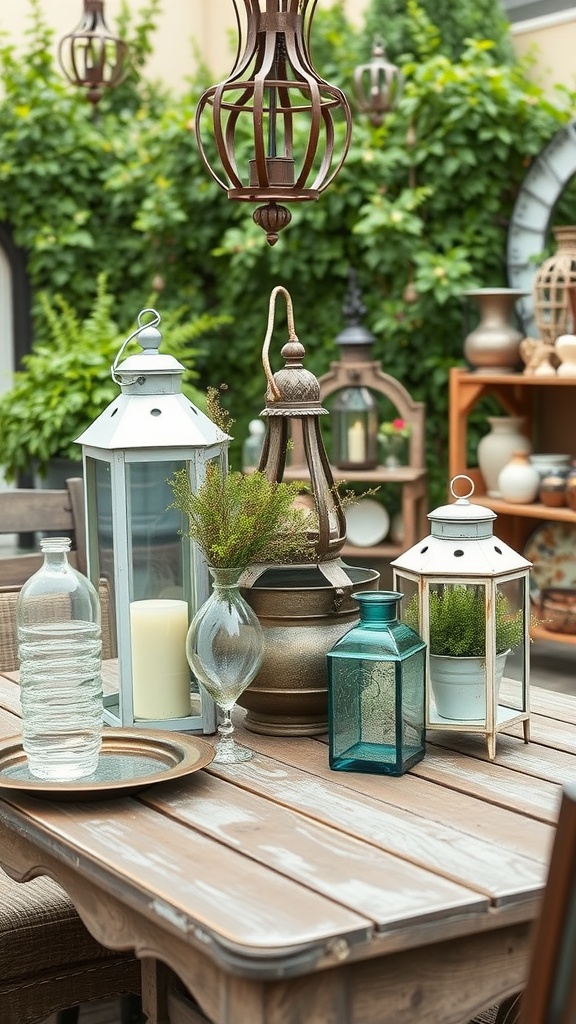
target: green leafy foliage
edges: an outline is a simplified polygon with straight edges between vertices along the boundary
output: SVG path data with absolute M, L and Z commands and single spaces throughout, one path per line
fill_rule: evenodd
M 199 91 L 213 80 L 194 81 L 185 95 L 175 98 L 141 79 L 142 64 L 135 63 L 123 87 L 104 96 L 95 120 L 86 99 L 65 82 L 53 61 L 54 42 L 41 17 L 38 0 L 33 0 L 26 53 L 18 56 L 10 46 L 0 47 L 0 138 L 0 216 L 28 256 L 28 269 L 35 293 L 62 294 L 80 318 L 90 315 L 96 277 L 105 267 L 117 324 L 131 324 L 153 290 L 162 314 L 177 308 L 193 321 L 203 314 L 224 318 L 195 359 L 199 388 L 228 386 L 221 398 L 236 423 L 231 462 L 239 466 L 248 423 L 263 408 L 266 383 L 260 359 L 271 289 L 282 283 L 292 294 L 297 332 L 306 349 L 305 366 L 319 376 L 339 354 L 335 339 L 343 327 L 343 308 L 350 266 L 355 268 L 367 311 L 365 322 L 375 335 L 373 357 L 428 408 L 427 461 L 430 473 L 429 501 L 433 507 L 444 502 L 447 482 L 447 383 L 450 366 L 463 362 L 463 338 L 472 325 L 465 289 L 506 285 L 507 228 L 514 201 L 534 157 L 572 115 L 574 96 L 560 90 L 552 103 L 529 80 L 526 64 L 513 60 L 497 0 L 451 2 L 376 0 L 369 7 L 387 41 L 398 31 L 405 87 L 398 107 L 377 130 L 356 114 L 352 145 L 342 171 L 318 201 L 292 206 L 293 221 L 272 250 L 251 220 L 249 204 L 230 202 L 204 169 L 194 137 L 194 114 Z M 352 69 L 364 57 L 366 35 L 347 21 L 341 0 L 316 12 L 310 45 L 318 72 L 352 96 Z M 149 53 L 161 0 L 148 0 L 134 25 L 126 13 L 125 30 Z M 271 359 L 276 370 L 286 335 L 281 320 L 272 339 Z M 576 195 L 562 204 L 563 223 L 576 220 Z M 34 311 L 35 335 L 41 340 L 44 314 L 38 302 Z M 470 447 L 480 436 L 478 415 L 471 416 Z
M 32 352 L 25 356 L 23 369 L 15 374 L 12 388 L 0 397 L 0 433 L 3 439 L 0 461 L 10 479 L 20 470 L 28 470 L 33 463 L 41 473 L 50 459 L 56 456 L 79 459 L 81 451 L 75 440 L 119 394 L 119 388 L 111 375 L 111 367 L 125 339 L 112 315 L 114 298 L 107 290 L 106 274 L 99 274 L 92 309 L 82 318 L 61 294 L 56 294 L 52 301 L 46 293 L 39 294 L 39 306 L 42 316 L 38 321 L 36 338 Z M 203 404 L 204 397 L 193 384 L 197 377 L 193 364 L 197 351 L 192 345 L 221 322 L 207 315 L 183 322 L 183 311 L 173 309 L 162 324 L 163 332 L 162 353 L 174 356 L 186 367 L 183 377 L 183 390 L 195 404 Z M 134 341 L 125 353 L 140 351 Z
M 484 591 L 482 587 L 446 584 L 442 589 L 429 591 L 429 622 L 430 654 L 458 657 L 481 657 L 485 655 L 485 637 L 486 625 Z M 506 596 L 497 590 L 495 609 L 496 631 L 496 654 L 510 650 L 522 643 L 524 632 L 522 611 L 511 611 Z M 416 594 L 407 605 L 403 618 L 406 624 L 418 631 L 418 595 Z
M 174 500 L 173 506 L 188 516 L 188 535 L 199 545 L 209 565 L 222 568 L 243 568 L 255 563 L 277 563 L 309 560 L 313 555 L 313 545 L 308 536 L 310 525 L 310 514 L 293 504 L 299 492 L 299 485 L 270 482 L 264 473 L 258 472 L 245 475 L 239 472 L 223 472 L 218 464 L 212 463 L 207 466 L 206 480 L 196 492 L 192 492 L 186 470 L 178 470 L 169 482 L 173 490 Z

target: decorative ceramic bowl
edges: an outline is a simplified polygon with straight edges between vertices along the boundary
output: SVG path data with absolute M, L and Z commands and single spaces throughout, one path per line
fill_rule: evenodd
M 548 631 L 570 634 L 576 634 L 576 588 L 545 588 L 542 593 L 541 608 L 541 613 L 544 620 L 543 624 Z
M 529 454 L 529 460 L 538 470 L 542 476 L 549 472 L 565 469 L 566 470 L 570 467 L 571 458 L 570 454 L 548 453 Z

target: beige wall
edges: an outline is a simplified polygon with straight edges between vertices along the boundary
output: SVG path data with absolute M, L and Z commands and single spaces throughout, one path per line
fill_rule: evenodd
M 161 78 L 171 86 L 180 86 L 191 69 L 194 39 L 203 57 L 213 67 L 227 70 L 230 63 L 228 43 L 224 26 L 234 25 L 232 0 L 163 0 L 164 11 L 159 20 L 159 28 L 154 38 L 154 51 L 147 66 L 147 72 L 151 78 Z M 74 29 L 79 22 L 82 10 L 82 0 L 41 0 L 40 6 L 47 21 L 55 30 L 55 47 L 61 37 Z M 29 20 L 29 6 L 27 0 L 0 0 L 0 30 L 6 31 L 11 41 L 21 40 Z M 113 31 L 122 0 L 105 0 L 107 26 Z M 141 8 L 138 0 L 129 0 L 129 7 L 136 12 Z
M 569 10 L 543 18 L 533 19 L 513 28 L 513 36 L 514 48 L 519 55 L 531 55 L 535 61 L 531 78 L 551 93 L 555 82 L 576 89 L 576 7 Z
M 163 0 L 164 13 L 160 16 L 158 32 L 154 35 L 154 51 L 147 66 L 147 74 L 152 78 L 160 78 L 172 87 L 180 88 L 192 68 L 194 51 L 196 47 L 202 58 L 214 72 L 216 78 L 225 77 L 231 68 L 235 49 L 235 18 L 232 0 Z M 61 37 L 74 29 L 79 22 L 82 9 L 82 0 L 40 0 L 40 6 L 47 21 L 55 30 L 55 46 Z M 0 31 L 6 31 L 11 41 L 22 40 L 28 21 L 29 7 L 27 0 L 0 0 Z M 107 26 L 113 31 L 122 0 L 105 0 Z M 348 7 L 357 14 L 367 0 L 347 0 Z M 138 11 L 141 5 L 137 0 L 129 0 L 130 10 Z
M 179 89 L 192 69 L 195 46 L 214 73 L 215 79 L 226 76 L 231 67 L 234 52 L 235 20 L 232 0 L 163 0 L 164 13 L 160 17 L 158 31 L 154 38 L 154 50 L 147 67 L 148 76 L 162 79 L 171 86 Z M 512 29 L 517 53 L 535 53 L 534 77 L 548 88 L 554 81 L 576 87 L 576 6 L 566 12 L 530 21 Z M 62 36 L 77 26 L 82 8 L 82 0 L 39 0 L 48 23 L 55 29 L 55 45 Z M 27 0 L 0 0 L 0 30 L 8 33 L 9 38 L 15 41 L 22 39 L 28 20 L 29 6 Z M 105 7 L 109 27 L 113 29 L 122 0 L 106 0 Z M 346 0 L 347 11 L 355 20 L 359 19 L 367 0 Z M 139 0 L 129 0 L 130 7 L 137 12 L 140 6 Z

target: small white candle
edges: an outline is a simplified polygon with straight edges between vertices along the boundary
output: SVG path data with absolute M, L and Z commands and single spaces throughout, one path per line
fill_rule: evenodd
M 132 602 L 130 608 L 134 713 L 135 718 L 154 720 L 184 717 L 190 715 L 190 670 L 186 658 L 185 645 L 188 626 L 188 607 L 186 601 L 167 599 L 151 599 Z
M 356 421 L 348 430 L 348 461 L 351 462 L 361 463 L 365 461 L 366 457 L 366 447 L 364 429 L 361 421 Z

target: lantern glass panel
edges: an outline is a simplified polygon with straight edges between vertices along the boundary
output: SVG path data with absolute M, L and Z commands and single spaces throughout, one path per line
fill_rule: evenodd
M 500 582 L 497 587 L 496 616 L 496 638 L 497 656 L 502 648 L 508 651 L 504 665 L 505 697 L 501 695 L 500 699 L 505 701 L 507 706 L 519 710 L 525 710 L 524 690 L 528 681 L 529 669 L 529 641 L 530 617 L 529 596 L 527 592 L 527 583 L 523 577 Z
M 378 417 L 376 404 L 370 390 L 364 387 L 350 387 L 338 392 L 331 408 L 331 417 L 333 440 L 332 449 L 332 457 L 334 464 L 340 468 L 365 468 L 376 467 L 378 458 L 377 445 Z

